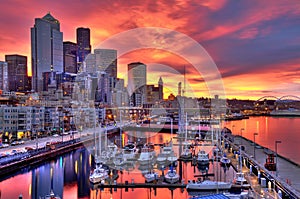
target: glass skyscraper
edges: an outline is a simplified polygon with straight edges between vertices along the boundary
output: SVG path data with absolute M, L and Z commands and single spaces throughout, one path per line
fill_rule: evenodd
M 38 92 L 43 90 L 43 75 L 42 77 L 43 72 L 52 72 L 50 71 L 59 72 L 63 72 L 63 34 L 60 30 L 60 22 L 56 19 L 49 13 L 42 18 L 36 18 L 35 21 L 34 27 L 31 28 L 31 42 L 32 64 L 32 89 Z

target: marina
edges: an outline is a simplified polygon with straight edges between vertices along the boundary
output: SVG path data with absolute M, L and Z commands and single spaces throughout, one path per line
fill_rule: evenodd
M 118 198 L 123 188 L 124 194 L 139 193 L 139 189 L 144 190 L 153 189 L 153 196 L 161 197 L 159 190 L 170 189 L 173 191 L 164 193 L 179 196 L 179 198 L 187 198 L 190 194 L 195 195 L 194 191 L 188 191 L 188 184 L 193 184 L 195 188 L 200 182 L 204 182 L 204 179 L 199 181 L 197 177 L 209 176 L 209 182 L 223 182 L 232 183 L 233 190 L 240 189 L 240 185 L 234 182 L 240 168 L 240 164 L 236 155 L 237 151 L 234 145 L 240 143 L 240 137 L 235 136 L 234 143 L 230 143 L 231 150 L 225 148 L 225 144 L 223 141 L 221 150 L 226 152 L 226 156 L 231 162 L 230 167 L 223 167 L 216 157 L 220 154 L 218 150 L 207 142 L 193 146 L 190 151 L 195 151 L 192 158 L 183 159 L 178 157 L 177 164 L 169 168 L 170 162 L 166 161 L 161 164 L 157 164 L 157 158 L 164 147 L 168 154 L 170 154 L 168 148 L 171 138 L 171 134 L 165 133 L 154 134 L 150 132 L 144 133 L 148 141 L 152 143 L 156 152 L 155 160 L 151 167 L 145 167 L 138 161 L 139 157 L 138 154 L 125 164 L 121 164 L 111 167 L 117 170 L 108 169 L 108 179 L 95 183 L 90 183 L 90 187 L 85 188 L 85 195 L 93 195 L 94 191 L 101 190 L 105 193 L 106 188 L 114 197 Z M 244 154 L 243 163 L 243 168 L 242 170 L 245 174 L 245 178 L 251 187 L 250 195 L 261 194 L 261 190 L 266 195 L 266 190 L 282 190 L 283 198 L 288 197 L 283 195 L 295 193 L 294 198 L 297 198 L 298 190 L 275 177 L 271 179 L 268 172 L 261 167 L 260 171 L 261 176 L 259 177 L 256 168 L 259 164 L 251 159 L 252 152 L 251 147 L 252 141 L 244 138 L 242 141 L 246 149 L 251 149 Z M 85 147 L 78 150 L 85 153 L 85 160 L 88 164 L 84 173 L 90 173 L 95 166 L 88 152 L 89 144 L 84 144 Z M 197 164 L 197 152 L 202 150 L 209 153 L 209 160 L 208 165 L 202 164 Z M 63 161 L 66 165 L 68 157 L 74 152 L 61 157 L 56 160 L 51 160 L 50 170 L 61 170 L 61 172 L 69 167 L 56 169 L 54 165 Z M 257 147 L 256 154 L 256 160 L 264 163 L 266 156 L 266 149 Z M 137 141 L 141 132 L 137 132 L 124 133 L 124 143 L 128 140 Z M 171 150 L 180 155 L 179 150 L 182 144 L 180 139 L 173 139 Z M 292 163 L 281 164 L 283 159 L 279 156 L 279 166 L 280 176 L 285 174 L 284 169 Z M 230 189 L 224 189 L 218 186 L 214 191 L 208 183 L 206 185 L 211 193 L 223 192 Z M 82 176 L 78 172 L 79 167 L 75 165 L 82 165 L 83 163 L 79 163 L 80 159 L 76 159 L 73 171 L 77 171 L 77 175 Z M 65 191 L 54 189 L 55 193 L 62 197 Z M 112 135 L 117 139 L 118 133 L 108 135 L 108 141 L 109 143 Z M 156 173 L 146 181 L 146 174 Z M 268 194 L 272 193 L 275 199 L 275 192 L 267 191 Z M 250 164 L 252 164 L 252 175 L 250 175 Z M 175 178 L 168 177 L 169 174 L 174 174 Z M 51 191 L 47 190 L 41 195 L 45 195 Z M 109 148 L 114 148 L 112 144 L 108 144 Z M 28 175 L 26 172 L 20 175 Z M 250 187 L 242 187 L 247 190 Z M 35 168 L 43 167 L 44 164 Z M 62 179 L 64 184 L 66 179 Z M 274 183 L 269 186 L 269 182 Z M 83 156 L 76 155 L 78 158 Z M 231 195 L 228 191 L 226 194 Z M 173 138 L 177 136 L 173 134 Z M 123 146 L 130 146 L 125 144 Z M 26 198 L 23 193 L 23 197 Z

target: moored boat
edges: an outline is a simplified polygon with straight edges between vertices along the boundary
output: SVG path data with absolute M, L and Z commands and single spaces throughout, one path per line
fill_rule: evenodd
M 230 167 L 231 160 L 229 158 L 228 159 L 224 153 L 224 156 L 220 159 L 220 163 L 222 167 Z
M 173 184 L 179 181 L 180 176 L 177 174 L 176 170 L 175 170 L 171 168 L 172 169 L 168 170 L 167 174 L 165 176 L 165 181 L 169 183 Z
M 204 150 L 200 150 L 198 153 L 197 158 L 197 163 L 201 165 L 205 165 L 209 164 L 209 160 L 208 155 Z
M 195 181 L 189 180 L 186 187 L 188 191 L 190 191 L 195 190 L 193 191 L 202 190 L 227 190 L 231 188 L 232 184 L 233 183 L 227 182 L 212 181 L 207 179 L 203 181 Z
M 108 172 L 108 171 L 103 168 L 101 164 L 100 166 L 97 165 L 96 167 L 89 177 L 90 182 L 93 183 L 99 183 L 108 178 L 109 177 Z

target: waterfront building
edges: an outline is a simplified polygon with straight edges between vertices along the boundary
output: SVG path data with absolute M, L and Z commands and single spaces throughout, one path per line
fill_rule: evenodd
M 10 91 L 23 92 L 29 91 L 31 90 L 30 79 L 27 74 L 27 57 L 25 56 L 15 54 L 13 55 L 5 55 L 5 61 L 7 62 L 8 74 L 8 90 Z
M 31 30 L 31 45 L 32 67 L 32 90 L 39 92 L 43 90 L 43 72 L 55 71 L 56 72 L 63 72 L 63 34 L 60 30 L 60 22 L 56 19 L 49 13 L 44 16 L 45 17 L 35 19 L 35 23 Z
M 0 90 L 4 91 L 8 91 L 8 66 L 7 62 L 1 61 L 0 62 Z
M 78 70 L 77 65 L 77 44 L 69 41 L 65 41 L 67 42 L 63 42 L 63 53 L 64 73 L 72 73 L 77 74 Z
M 146 65 L 140 62 L 134 62 L 129 64 L 128 65 L 128 90 L 130 98 L 130 106 L 142 106 L 142 104 L 146 101 L 145 97 L 146 91 L 146 85 L 147 81 L 146 76 Z

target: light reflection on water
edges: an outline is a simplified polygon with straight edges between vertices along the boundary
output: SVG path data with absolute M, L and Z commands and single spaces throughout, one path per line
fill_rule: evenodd
M 253 140 L 254 138 L 253 133 L 259 133 L 255 138 L 256 143 L 271 149 L 275 151 L 275 141 L 278 140 L 282 141 L 278 146 L 278 153 L 286 157 L 299 164 L 300 164 L 300 157 L 299 153 L 300 149 L 300 145 L 298 144 L 300 139 L 300 117 L 266 117 L 262 116 L 260 117 L 250 117 L 250 119 L 241 120 L 225 122 L 224 121 L 223 125 L 233 130 L 233 134 L 237 135 L 241 135 L 241 130 L 243 127 L 242 135 L 248 139 Z
M 24 169 L 13 176 L 0 182 L 0 198 L 18 198 L 21 193 L 24 199 L 32 199 L 49 194 L 51 187 L 57 195 L 61 196 L 68 199 L 84 198 L 88 199 L 103 198 L 186 198 L 190 197 L 186 191 L 182 192 L 179 188 L 172 191 L 168 189 L 157 189 L 156 192 L 152 189 L 138 189 L 125 191 L 125 189 L 119 189 L 116 191 L 107 189 L 101 190 L 91 188 L 88 179 L 91 170 L 92 158 L 88 151 L 83 148 L 56 159 L 33 168 Z M 247 120 L 232 121 L 223 123 L 222 125 L 232 129 L 234 134 L 240 134 L 243 127 L 243 136 L 251 140 L 253 139 L 253 133 L 257 131 L 256 142 L 264 146 L 274 150 L 274 140 L 281 140 L 282 142 L 278 147 L 278 152 L 283 155 L 288 157 L 300 164 L 300 157 L 298 153 L 300 150 L 300 146 L 296 143 L 300 139 L 299 126 L 300 118 L 283 118 L 261 117 L 253 117 Z M 134 180 L 134 182 L 144 182 L 144 178 L 140 173 L 139 167 L 135 166 L 131 172 L 125 170 L 119 174 L 118 182 L 122 182 Z M 211 178 L 215 180 L 220 179 L 227 181 L 233 180 L 234 172 L 232 168 L 225 172 L 217 169 L 218 162 L 213 165 L 211 162 L 208 173 L 219 173 Z M 195 179 L 194 176 L 201 173 L 197 167 L 193 167 L 190 162 L 181 164 L 182 172 L 182 178 L 186 181 L 189 179 Z M 170 140 L 170 134 L 161 133 L 149 137 L 148 141 L 155 143 L 162 143 Z M 136 137 L 124 136 L 125 140 L 130 139 L 137 139 Z M 160 148 L 156 146 L 157 152 Z M 177 172 L 180 166 L 177 166 Z M 162 171 L 158 171 L 160 175 Z M 179 153 L 177 148 L 177 155 Z

